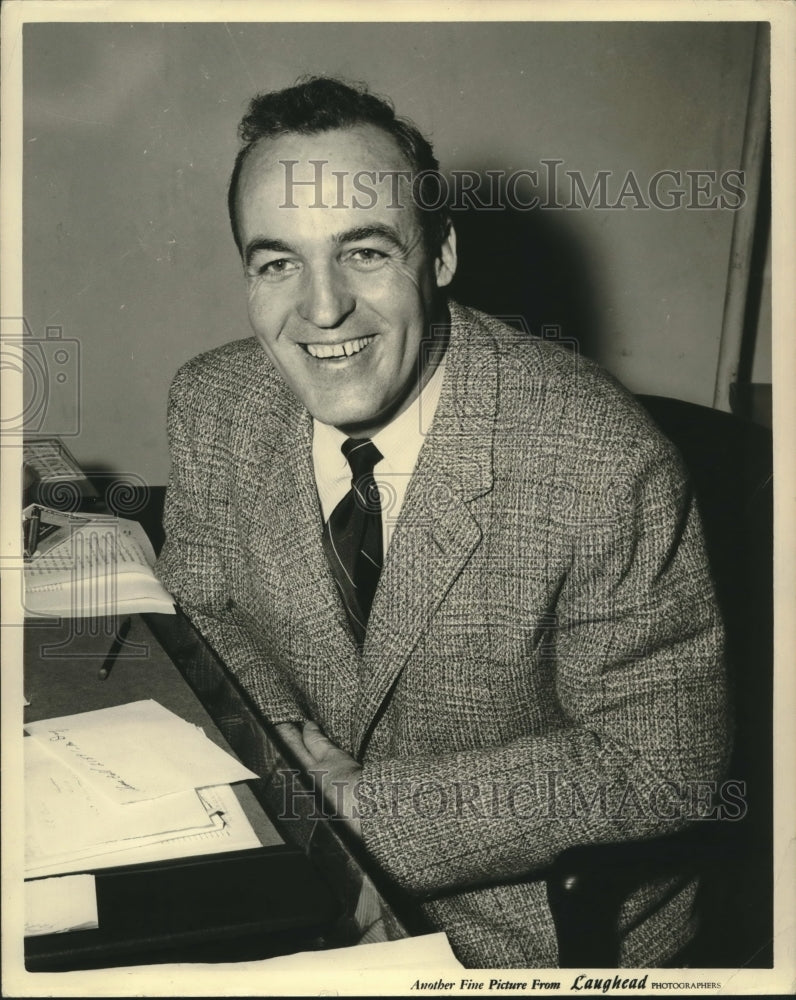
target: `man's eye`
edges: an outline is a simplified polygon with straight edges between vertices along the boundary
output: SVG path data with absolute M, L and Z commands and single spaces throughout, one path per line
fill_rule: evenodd
M 293 260 L 285 258 L 279 258 L 255 267 L 254 271 L 256 276 L 277 279 L 286 276 L 298 269 L 298 263 Z
M 376 267 L 383 263 L 388 257 L 387 253 L 371 248 L 357 248 L 349 252 L 348 259 L 353 263 L 363 269 Z

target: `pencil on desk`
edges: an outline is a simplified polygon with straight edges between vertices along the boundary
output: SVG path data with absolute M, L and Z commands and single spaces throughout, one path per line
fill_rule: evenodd
M 30 532 L 29 549 L 31 558 L 35 554 L 38 543 L 40 529 L 41 511 L 40 507 L 34 507 L 30 519 Z
M 31 523 L 30 518 L 25 517 L 23 521 L 23 554 L 25 559 L 30 559 L 30 539 L 31 535 L 30 530 Z
M 131 624 L 131 618 L 129 615 L 123 622 L 116 634 L 102 666 L 99 671 L 98 676 L 101 680 L 107 679 L 109 675 L 124 641 L 129 631 Z
M 24 554 L 25 558 L 32 558 L 35 553 L 37 548 L 40 530 L 41 510 L 38 506 L 34 506 L 29 517 L 25 521 L 23 526 L 24 534 Z

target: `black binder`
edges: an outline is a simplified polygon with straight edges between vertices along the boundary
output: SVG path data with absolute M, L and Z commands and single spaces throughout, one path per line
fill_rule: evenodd
M 312 949 L 314 938 L 328 928 L 340 914 L 340 905 L 325 879 L 300 851 L 285 845 L 149 864 L 105 869 L 95 872 L 99 928 L 25 938 L 25 962 L 28 972 L 63 971 L 160 962 L 192 961 L 209 962 L 253 960 Z

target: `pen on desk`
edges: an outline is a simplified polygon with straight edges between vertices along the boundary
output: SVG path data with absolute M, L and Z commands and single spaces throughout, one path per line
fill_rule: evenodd
M 41 511 L 39 507 L 34 507 L 27 524 L 28 536 L 27 534 L 26 555 L 31 559 L 36 551 L 40 528 Z
M 131 624 L 131 617 L 128 616 L 123 622 L 117 632 L 102 666 L 99 671 L 98 676 L 101 680 L 107 679 L 110 673 L 122 645 L 129 631 Z

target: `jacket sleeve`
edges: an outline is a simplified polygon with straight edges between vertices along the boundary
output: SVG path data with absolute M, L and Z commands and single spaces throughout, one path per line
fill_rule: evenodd
M 723 634 L 710 580 L 697 510 L 677 455 L 665 442 L 633 449 L 600 496 L 591 496 L 573 519 L 569 570 L 559 592 L 546 654 L 551 660 L 561 727 L 488 749 L 384 760 L 365 764 L 359 794 L 364 845 L 388 875 L 407 890 L 423 896 L 458 887 L 519 878 L 549 864 L 560 851 L 574 845 L 637 839 L 672 831 L 698 815 L 726 764 L 729 731 L 722 650 Z M 608 510 L 611 516 L 589 519 L 587 511 Z
M 230 524 L 234 471 L 229 467 L 232 451 L 225 446 L 224 435 L 230 419 L 225 409 L 229 402 L 219 394 L 211 392 L 196 371 L 196 362 L 190 362 L 176 376 L 169 395 L 168 426 L 171 466 L 164 513 L 165 542 L 154 571 L 179 605 L 231 672 L 249 690 L 270 722 L 299 721 L 304 717 L 280 673 L 269 664 L 268 646 L 252 634 L 252 628 L 230 597 L 227 566 L 240 556 Z

